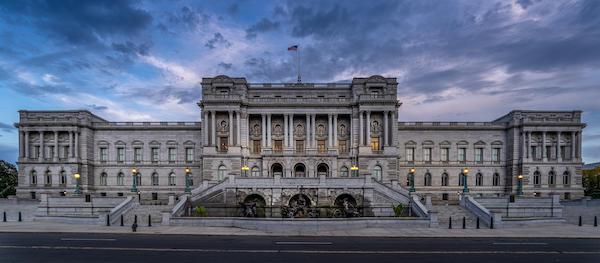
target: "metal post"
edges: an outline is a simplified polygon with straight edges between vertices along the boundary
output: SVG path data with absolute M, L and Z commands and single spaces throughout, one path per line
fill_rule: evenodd
M 582 226 L 582 216 L 579 216 L 579 219 L 578 226 Z
M 597 216 L 594 216 L 594 227 L 597 227 L 598 225 Z
M 151 216 L 149 213 L 148 218 L 148 227 L 151 227 L 152 226 L 151 221 Z
M 19 210 L 18 217 L 18 222 L 22 222 L 22 215 L 20 211 Z
M 414 183 L 414 173 L 410 173 L 410 185 L 409 192 L 415 192 Z
M 106 226 L 110 226 L 110 216 L 108 213 L 106 216 Z
M 3 222 L 7 222 L 6 211 L 4 211 L 3 214 Z
M 466 219 L 467 218 L 463 217 L 462 224 L 462 228 L 465 229 L 466 227 Z
M 494 217 L 491 217 L 490 220 L 490 229 L 494 229 Z
M 449 229 L 452 229 L 452 217 L 449 217 Z
M 477 217 L 476 222 L 476 229 L 480 229 L 480 221 L 479 217 Z
M 186 172 L 185 177 L 185 187 L 184 192 L 186 193 L 190 193 L 191 191 L 189 184 L 189 172 Z
M 124 218 L 122 214 L 121 213 L 120 220 L 120 226 L 124 226 Z

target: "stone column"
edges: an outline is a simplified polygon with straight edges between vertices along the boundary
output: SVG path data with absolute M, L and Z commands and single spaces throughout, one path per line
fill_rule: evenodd
M 236 114 L 237 120 L 237 124 L 236 141 L 236 145 L 241 146 L 241 111 L 237 111 Z
M 316 114 L 312 114 L 314 115 L 311 115 L 312 120 L 311 129 L 311 135 L 312 133 L 311 142 L 312 148 L 316 148 Z
M 389 133 L 388 124 L 388 120 L 389 116 L 388 111 L 384 111 L 383 113 L 384 131 L 382 134 L 382 137 L 383 139 L 381 143 L 382 146 L 388 146 L 388 131 Z
M 571 148 L 570 157 L 572 161 L 575 159 L 575 132 L 573 131 L 571 131 Z
M 560 148 L 561 135 L 561 131 L 557 132 L 557 136 L 556 151 L 556 158 L 558 162 L 562 162 L 561 147 Z
M 228 111 L 229 119 L 229 130 L 228 143 L 230 146 L 234 145 L 233 139 L 234 135 L 233 126 L 233 111 L 229 110 L 231 111 Z
M 45 152 L 44 148 L 44 132 L 42 131 L 39 132 L 40 138 L 40 145 L 39 158 L 37 158 L 41 161 L 43 160 L 45 155 L 44 152 Z
M 208 113 L 203 111 L 203 116 L 202 120 L 203 124 L 203 145 L 209 145 L 208 136 Z
M 328 148 L 332 146 L 332 129 L 332 118 L 331 114 L 328 114 L 328 131 L 327 135 L 328 141 L 327 146 Z
M 25 158 L 30 158 L 30 152 L 29 154 L 30 149 L 29 144 L 29 131 L 25 131 L 24 134 L 25 132 L 25 144 L 24 148 L 25 152 Z
M 366 141 L 366 145 L 369 146 L 371 145 L 371 130 L 370 132 L 371 124 L 371 112 L 369 111 L 367 111 L 367 119 L 366 128 L 367 132 L 366 133 L 367 136 Z
M 542 151 L 541 149 L 542 157 L 542 161 L 545 162 L 547 161 L 546 148 L 546 131 L 543 131 L 542 142 Z
M 333 144 L 337 149 L 338 143 L 338 115 L 336 114 L 334 114 L 333 119 L 333 133 L 334 135 L 333 140 Z
M 284 133 L 284 147 L 288 147 L 288 138 L 289 140 L 288 131 L 289 126 L 288 123 L 288 115 L 286 114 L 284 114 L 284 121 L 283 125 Z
M 217 136 L 216 127 L 216 111 L 211 111 L 211 115 L 212 121 L 210 131 L 211 129 L 211 136 L 212 146 L 216 146 L 216 134 Z
M 58 135 L 58 131 L 54 131 L 54 152 L 53 159 L 55 162 L 58 161 L 59 156 L 59 152 Z
M 521 146 L 522 152 L 521 156 L 523 160 L 526 158 L 526 132 L 524 131 L 522 131 L 521 136 Z
M 364 132 L 363 124 L 364 126 L 363 117 L 363 111 L 359 111 L 359 130 L 358 134 L 359 138 L 359 146 L 363 146 L 364 144 L 364 135 L 363 130 Z
M 75 149 L 74 147 L 75 158 L 79 158 L 79 133 L 77 130 L 75 133 Z
M 74 132 L 70 131 L 69 132 L 69 157 L 72 158 L 74 157 Z
M 261 144 L 262 148 L 265 148 L 266 146 L 266 119 L 265 114 L 261 114 L 262 125 L 261 126 L 261 140 L 262 140 Z
M 581 158 L 581 148 L 582 140 L 581 131 L 579 131 L 576 136 L 577 138 L 577 143 L 576 147 L 577 151 L 576 152 L 576 156 L 578 160 Z
M 288 118 L 289 123 L 289 127 L 288 131 L 289 135 L 288 144 L 289 142 L 289 147 L 294 148 L 295 143 L 294 142 L 294 122 L 293 124 L 294 115 L 295 114 L 291 113 Z
M 531 151 L 531 132 L 529 131 L 526 132 L 527 136 L 527 143 L 526 141 L 527 147 L 526 145 L 527 149 L 526 154 L 528 161 L 531 157 L 532 158 L 530 153 Z
M 307 112 L 306 117 L 306 122 L 305 129 L 306 127 L 305 142 L 305 148 L 309 148 L 310 146 L 310 116 Z
M 271 147 L 272 141 L 272 129 L 271 118 L 271 114 L 268 114 L 267 117 L 267 147 Z
M 19 158 L 23 158 L 24 156 L 24 149 L 23 132 L 21 131 L 19 131 Z

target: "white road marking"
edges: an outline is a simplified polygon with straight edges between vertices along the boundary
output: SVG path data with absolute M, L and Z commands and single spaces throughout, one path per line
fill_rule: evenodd
M 37 249 L 60 250 L 103 250 L 126 251 L 166 252 L 189 252 L 212 253 L 288 253 L 311 254 L 600 254 L 600 251 L 509 251 L 505 250 L 501 251 L 488 250 L 484 251 L 409 251 L 396 251 L 342 250 L 259 250 L 237 249 L 204 249 L 182 248 L 138 248 L 116 247 L 96 247 L 74 246 L 18 246 L 0 245 L 0 249 Z
M 92 238 L 62 238 L 59 240 L 64 241 L 116 241 L 116 239 L 112 239 Z
M 274 242 L 278 245 L 331 245 L 334 243 L 330 242 L 317 242 L 299 241 L 276 241 L 278 242 Z
M 548 245 L 548 243 L 536 242 L 499 242 L 495 243 L 491 243 L 494 245 Z

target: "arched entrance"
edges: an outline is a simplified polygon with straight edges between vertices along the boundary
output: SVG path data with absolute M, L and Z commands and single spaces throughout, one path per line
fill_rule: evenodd
M 246 217 L 265 217 L 266 213 L 265 214 L 266 201 L 261 195 L 257 194 L 251 194 L 246 197 L 242 203 L 240 203 L 241 207 L 241 216 Z
M 319 177 L 323 176 L 328 177 L 329 175 L 329 169 L 328 165 L 324 163 L 320 163 L 317 167 L 317 176 Z
M 341 194 L 335 199 L 334 206 L 335 207 L 332 214 L 333 217 L 356 217 L 360 214 L 358 210 L 356 199 L 352 195 L 348 194 Z
M 299 163 L 294 166 L 294 177 L 306 177 L 306 171 L 304 164 L 300 163 Z
M 309 197 L 304 194 L 297 194 L 290 198 L 287 206 L 283 206 L 281 211 L 282 217 L 295 218 L 314 218 L 318 217 L 318 210 L 311 207 L 311 201 Z
M 272 165 L 271 170 L 271 174 L 273 177 L 277 176 L 282 177 L 283 173 L 283 168 L 281 164 L 277 163 L 276 163 Z

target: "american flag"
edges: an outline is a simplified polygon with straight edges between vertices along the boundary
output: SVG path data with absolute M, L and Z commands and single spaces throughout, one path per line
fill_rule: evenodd
M 298 49 L 298 45 L 294 45 L 287 48 L 289 49 L 286 50 L 291 51 L 297 51 Z

